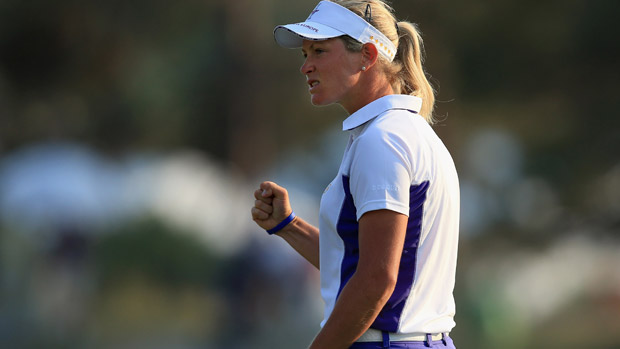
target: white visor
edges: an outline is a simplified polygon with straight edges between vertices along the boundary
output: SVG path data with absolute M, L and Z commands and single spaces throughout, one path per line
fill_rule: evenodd
M 382 33 L 362 18 L 344 7 L 330 1 L 320 1 L 319 3 L 304 22 L 277 26 L 274 30 L 274 38 L 279 45 L 288 48 L 301 48 L 304 40 L 313 40 L 317 41 L 324 40 L 344 35 L 348 35 L 363 44 L 370 43 L 374 44 L 380 54 L 381 54 L 391 62 L 396 54 L 396 48 L 392 42 Z

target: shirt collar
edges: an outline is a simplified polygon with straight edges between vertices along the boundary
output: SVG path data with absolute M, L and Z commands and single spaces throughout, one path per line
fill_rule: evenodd
M 395 109 L 403 109 L 418 114 L 422 104 L 422 99 L 418 97 L 409 95 L 387 95 L 376 100 L 366 105 L 355 112 L 343 121 L 343 131 L 350 130 L 355 128 L 369 121 L 388 110 Z

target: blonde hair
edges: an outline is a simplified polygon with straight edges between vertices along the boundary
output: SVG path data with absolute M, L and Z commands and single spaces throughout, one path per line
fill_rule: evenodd
M 392 63 L 380 55 L 379 60 L 393 89 L 397 93 L 416 96 L 422 99 L 421 115 L 431 124 L 433 123 L 433 113 L 435 98 L 435 92 L 427 78 L 423 66 L 424 52 L 423 41 L 416 24 L 405 21 L 397 22 L 393 9 L 389 4 L 382 0 L 329 0 L 348 9 L 365 19 L 366 6 L 370 4 L 370 24 L 383 33 L 397 48 L 397 53 Z M 361 51 L 362 44 L 352 38 L 345 36 L 344 39 L 347 49 L 357 52 Z

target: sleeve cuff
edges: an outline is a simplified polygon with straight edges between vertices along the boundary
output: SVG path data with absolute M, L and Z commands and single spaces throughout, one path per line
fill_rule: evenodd
M 371 201 L 364 204 L 364 205 L 357 209 L 357 220 L 359 221 L 363 214 L 370 211 L 380 210 L 385 209 L 397 212 L 407 216 L 409 216 L 409 207 L 405 206 L 398 202 L 392 201 L 385 202 L 387 201 L 381 200 L 383 201 Z

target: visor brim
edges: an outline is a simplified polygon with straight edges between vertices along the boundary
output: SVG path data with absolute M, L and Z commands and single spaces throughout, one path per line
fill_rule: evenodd
M 345 35 L 343 32 L 322 24 L 314 22 L 303 22 L 299 23 L 277 26 L 274 30 L 274 37 L 276 42 L 281 46 L 287 48 L 300 48 L 303 44 L 303 40 L 321 41 L 340 36 Z

